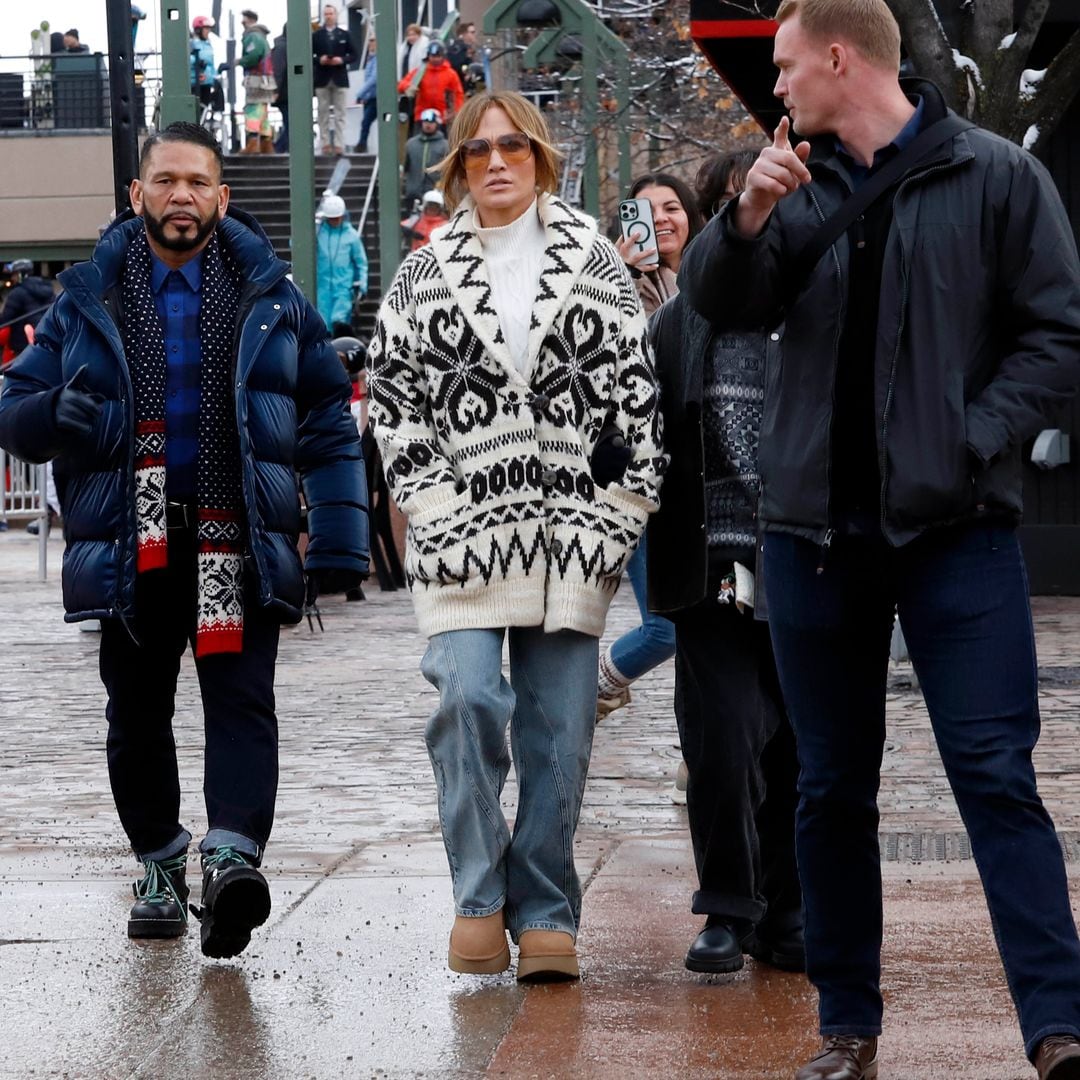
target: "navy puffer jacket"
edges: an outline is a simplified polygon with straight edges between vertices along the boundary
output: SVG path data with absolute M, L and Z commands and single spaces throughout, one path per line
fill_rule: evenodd
M 286 277 L 288 265 L 277 258 L 254 218 L 232 209 L 219 225 L 219 237 L 232 253 L 242 277 L 235 386 L 247 531 L 247 560 L 261 605 L 286 623 L 300 620 L 306 586 L 297 547 L 301 518 L 297 473 L 309 507 L 306 569 L 368 572 L 367 490 L 359 436 L 349 410 L 350 384 L 317 313 Z M 144 226 L 141 220 L 124 214 L 102 237 L 91 260 L 59 275 L 65 290 L 38 326 L 35 342 L 6 369 L 0 401 L 0 445 L 17 457 L 36 463 L 56 457 L 68 479 L 64 503 L 66 549 L 63 570 L 63 590 L 67 621 L 108 617 L 128 618 L 133 614 L 136 564 L 132 391 L 118 324 L 119 278 L 129 240 Z M 85 365 L 81 387 L 104 398 L 103 408 L 89 436 L 60 432 L 55 422 L 55 401 L 64 385 Z

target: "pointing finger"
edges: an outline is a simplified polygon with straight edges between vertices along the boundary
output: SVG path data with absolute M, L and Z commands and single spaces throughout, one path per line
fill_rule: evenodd
M 790 150 L 791 146 L 788 137 L 790 125 L 790 121 L 788 117 L 784 115 L 779 122 L 774 132 L 774 139 L 773 144 L 774 148 L 782 150 Z

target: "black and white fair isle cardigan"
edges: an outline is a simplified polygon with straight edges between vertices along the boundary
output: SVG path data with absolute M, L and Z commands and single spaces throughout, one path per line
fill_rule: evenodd
M 530 327 L 527 374 L 517 372 L 500 329 L 471 202 L 467 198 L 450 222 L 433 233 L 430 245 L 412 253 L 403 263 L 383 303 L 369 351 L 371 417 L 393 495 L 408 519 L 406 570 L 421 630 L 426 636 L 455 629 L 542 625 L 549 632 L 568 629 L 598 636 L 626 564 L 657 504 L 664 459 L 655 372 L 640 303 L 625 265 L 593 220 L 552 197 L 541 196 L 537 204 L 547 240 Z M 606 418 L 614 419 L 632 454 L 621 483 L 601 487 L 591 479 L 590 460 Z

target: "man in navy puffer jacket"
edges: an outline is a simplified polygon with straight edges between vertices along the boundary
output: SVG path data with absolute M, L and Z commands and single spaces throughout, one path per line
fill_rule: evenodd
M 255 220 L 228 207 L 219 148 L 198 125 L 175 124 L 147 140 L 130 194 L 135 215 L 125 214 L 104 234 L 91 260 L 61 274 L 64 292 L 39 326 L 35 342 L 9 367 L 0 398 L 0 445 L 25 461 L 61 460 L 67 473 L 63 589 L 67 621 L 102 620 L 100 668 L 108 696 L 108 764 L 118 815 L 144 871 L 129 922 L 130 937 L 179 937 L 187 924 L 186 855 L 191 836 L 180 823 L 180 795 L 171 723 L 180 658 L 191 641 L 203 699 L 206 731 L 205 794 L 209 830 L 202 844 L 202 932 L 202 950 L 209 956 L 235 956 L 270 912 L 269 889 L 258 868 L 272 825 L 277 782 L 277 730 L 273 686 L 279 626 L 299 621 L 307 587 L 337 591 L 359 584 L 368 568 L 367 494 L 359 438 L 349 410 L 350 385 L 319 317 L 290 280 Z M 307 503 L 309 541 L 303 566 L 297 550 L 301 521 L 297 474 Z

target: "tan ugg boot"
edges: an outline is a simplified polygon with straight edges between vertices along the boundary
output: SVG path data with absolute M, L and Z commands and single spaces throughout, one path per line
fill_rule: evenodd
M 266 154 L 274 154 L 273 140 L 272 136 L 262 135 L 260 138 L 260 152 Z
M 260 135 L 248 133 L 245 146 L 241 149 L 240 153 L 245 154 L 255 154 L 260 152 Z
M 510 965 L 510 953 L 506 936 L 503 914 L 501 910 L 491 915 L 482 917 L 456 917 L 450 938 L 448 965 L 451 970 L 462 973 L 493 974 L 507 970 Z
M 520 952 L 516 976 L 518 981 L 540 982 L 570 980 L 579 978 L 579 970 L 574 940 L 569 933 L 557 931 L 529 930 L 520 934 L 519 943 Z

